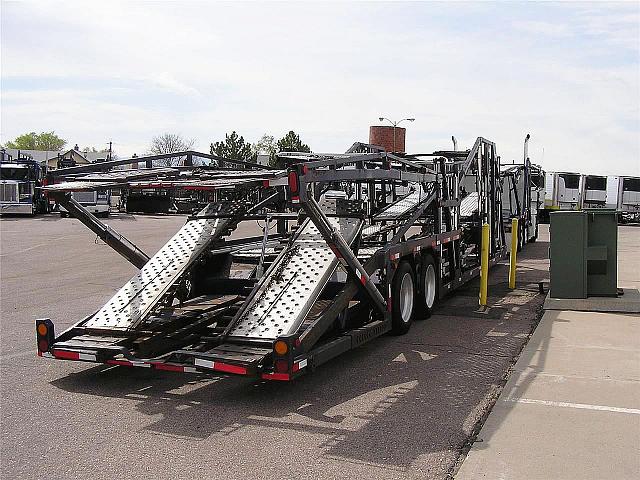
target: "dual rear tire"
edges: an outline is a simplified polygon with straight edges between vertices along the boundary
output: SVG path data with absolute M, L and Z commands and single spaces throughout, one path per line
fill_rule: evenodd
M 401 261 L 396 271 L 392 281 L 392 334 L 401 336 L 409 331 L 414 318 L 429 318 L 438 297 L 436 267 L 432 256 L 428 254 L 423 257 L 417 277 L 411 264 L 405 260 Z

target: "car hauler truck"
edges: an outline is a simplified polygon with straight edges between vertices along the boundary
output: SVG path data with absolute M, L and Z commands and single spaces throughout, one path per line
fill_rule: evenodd
M 25 156 L 18 152 L 18 158 L 14 159 L 3 150 L 1 155 L 0 172 L 0 214 L 21 214 L 32 215 L 47 212 L 48 204 L 40 189 L 43 183 L 43 168 L 29 156 Z
M 535 241 L 538 236 L 539 213 L 544 206 L 545 188 L 545 173 L 539 165 L 532 164 L 528 156 L 528 142 L 531 136 L 527 135 L 524 146 L 524 159 L 522 164 L 507 164 L 501 166 L 502 192 L 502 210 L 506 228 L 509 232 L 511 228 L 511 219 L 518 218 L 518 251 L 525 243 Z
M 428 317 L 438 299 L 480 274 L 483 223 L 491 233 L 485 246 L 491 266 L 506 254 L 501 199 L 500 166 L 494 143 L 479 137 L 470 150 L 414 155 L 390 154 L 375 146 L 357 143 L 344 154 L 279 153 L 287 169 L 221 170 L 195 171 L 189 179 L 165 173 L 151 180 L 123 180 L 130 186 L 153 185 L 225 192 L 190 219 L 151 259 L 124 237 L 107 228 L 68 194 L 77 189 L 103 188 L 110 182 L 107 172 L 95 187 L 83 177 L 49 186 L 48 192 L 139 270 L 104 306 L 56 336 L 51 319 L 36 320 L 38 356 L 183 372 L 212 371 L 286 382 L 384 333 L 407 334 L 414 318 Z M 264 226 L 263 236 L 236 239 L 228 238 L 237 225 L 245 220 L 259 220 Z M 276 222 L 283 228 L 269 229 Z M 238 163 L 227 159 L 225 165 Z

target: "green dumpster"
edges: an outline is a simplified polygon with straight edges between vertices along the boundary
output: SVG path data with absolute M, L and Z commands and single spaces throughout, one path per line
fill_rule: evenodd
M 582 211 L 565 211 L 553 212 L 550 216 L 550 233 L 551 243 L 549 251 L 550 259 L 550 297 L 555 298 L 586 298 L 590 296 L 617 296 L 617 218 L 615 210 L 601 209 L 591 209 Z

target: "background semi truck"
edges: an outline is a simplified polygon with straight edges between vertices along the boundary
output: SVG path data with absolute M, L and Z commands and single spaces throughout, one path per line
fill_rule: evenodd
M 22 214 L 33 215 L 37 213 L 45 213 L 48 209 L 48 204 L 40 188 L 43 183 L 44 174 L 43 168 L 29 156 L 18 153 L 19 158 L 15 159 L 3 150 L 1 154 L 0 173 L 0 214 Z

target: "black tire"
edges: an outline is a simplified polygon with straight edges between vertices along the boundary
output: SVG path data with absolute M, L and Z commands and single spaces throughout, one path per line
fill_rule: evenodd
M 423 257 L 418 280 L 417 299 L 418 310 L 416 319 L 426 319 L 430 317 L 439 298 L 439 291 L 438 287 L 439 281 L 438 269 L 436 266 L 434 258 L 431 254 L 425 254 Z
M 413 270 L 410 264 L 405 261 L 401 261 L 392 280 L 392 334 L 397 335 L 401 335 L 408 332 L 414 317 L 416 308 L 415 282 L 415 278 Z

